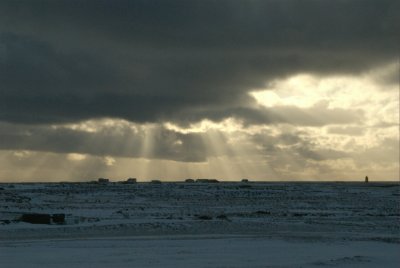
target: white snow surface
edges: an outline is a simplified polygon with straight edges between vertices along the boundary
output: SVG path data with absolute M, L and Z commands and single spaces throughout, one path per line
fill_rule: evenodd
M 164 183 L 160 184 L 140 183 L 134 184 L 56 183 L 0 184 L 0 267 L 214 267 L 398 267 L 400 263 L 400 236 L 399 183 L 225 183 Z M 66 214 L 66 224 L 32 224 L 20 221 L 21 216 L 27 213 Z

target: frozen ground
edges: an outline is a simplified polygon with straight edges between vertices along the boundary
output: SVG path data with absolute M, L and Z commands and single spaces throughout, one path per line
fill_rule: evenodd
M 400 188 L 398 183 L 210 183 L 117 184 L 60 183 L 56 184 L 0 184 L 0 267 L 41 267 L 45 265 L 49 267 L 321 267 L 397 267 L 400 262 L 400 215 L 399 206 Z M 18 221 L 22 215 L 29 213 L 65 214 L 65 224 L 34 224 Z

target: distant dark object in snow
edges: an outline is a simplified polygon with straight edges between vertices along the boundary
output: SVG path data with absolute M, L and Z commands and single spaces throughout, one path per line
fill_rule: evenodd
M 159 180 L 151 180 L 151 183 L 156 184 L 161 184 L 161 181 Z
M 271 213 L 272 212 L 259 210 L 255 212 L 255 214 L 262 215 L 271 215 Z
M 201 183 L 217 183 L 220 182 L 216 179 L 197 179 L 196 182 Z
M 53 214 L 52 219 L 53 223 L 58 224 L 64 224 L 65 222 L 65 214 Z
M 51 215 L 49 214 L 39 214 L 34 213 L 30 214 L 24 214 L 21 216 L 20 221 L 29 223 L 34 224 L 51 224 Z
M 367 175 L 365 178 L 365 183 L 368 183 L 369 181 L 369 179 Z
M 192 179 L 186 179 L 185 182 L 188 183 L 193 183 L 196 182 Z
M 223 214 L 221 214 L 215 217 L 218 219 L 223 220 L 229 220 L 227 216 L 228 215 Z
M 31 213 L 26 213 L 21 216 L 19 220 L 23 222 L 25 222 L 33 224 L 53 224 L 51 223 L 60 224 L 64 224 L 65 222 L 65 214 L 52 214 L 54 215 L 49 214 Z
M 109 179 L 103 178 L 98 178 L 98 181 L 96 182 L 100 183 L 105 184 L 109 183 Z
M 206 215 L 200 215 L 196 217 L 198 218 L 196 219 L 203 220 L 212 220 L 212 216 Z

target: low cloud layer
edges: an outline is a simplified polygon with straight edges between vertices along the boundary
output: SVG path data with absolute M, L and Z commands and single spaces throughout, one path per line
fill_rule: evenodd
M 123 122 L 107 126 L 98 125 L 95 132 L 88 131 L 63 127 L 39 126 L 0 124 L 0 139 L 3 141 L 0 144 L 0 149 L 7 150 L 22 150 L 39 151 L 61 153 L 71 153 L 88 154 L 98 156 L 124 157 L 158 159 L 165 159 L 177 161 L 192 162 L 205 161 L 207 156 L 199 134 L 186 134 L 178 133 L 158 126 L 132 128 L 127 122 Z

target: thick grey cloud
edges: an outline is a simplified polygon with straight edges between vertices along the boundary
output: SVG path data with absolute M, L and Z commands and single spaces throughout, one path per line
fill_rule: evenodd
M 230 116 L 238 117 L 249 123 L 272 123 L 286 121 L 296 124 L 322 125 L 330 120 L 322 117 L 314 122 L 300 118 L 297 110 L 284 111 L 286 119 L 278 120 L 276 114 L 282 112 L 256 108 L 255 101 L 246 94 L 251 89 L 262 87 L 269 80 L 300 72 L 309 72 L 325 74 L 350 73 L 355 74 L 394 60 L 398 57 L 399 27 L 397 12 L 399 8 L 398 1 L 146 1 L 0 1 L 0 121 L 30 123 L 71 122 L 92 118 L 109 117 L 122 118 L 135 122 L 153 122 L 170 121 L 182 124 L 207 118 L 218 121 Z
M 263 106 L 255 105 L 252 107 L 222 108 L 218 108 L 200 109 L 196 111 L 192 111 L 187 117 L 185 121 L 181 119 L 180 123 L 184 125 L 194 121 L 199 121 L 204 118 L 210 119 L 216 121 L 220 121 L 226 118 L 231 117 L 242 120 L 245 125 L 277 124 L 281 124 L 285 123 L 293 125 L 308 126 L 322 126 L 330 124 L 344 124 L 357 123 L 362 121 L 364 117 L 364 111 L 357 109 L 348 109 L 336 108 L 332 109 L 328 108 L 326 103 L 321 102 L 307 108 L 301 108 L 294 106 L 284 105 L 267 108 Z
M 255 143 L 261 146 L 262 150 L 261 154 L 269 158 L 269 161 L 273 162 L 275 166 L 283 166 L 290 162 L 302 162 L 308 160 L 321 161 L 331 159 L 337 159 L 349 157 L 348 153 L 339 150 L 327 149 L 322 148 L 311 141 L 310 138 L 304 137 L 305 133 L 299 132 L 292 133 L 282 134 L 275 136 L 265 133 L 261 133 L 253 136 L 252 139 Z M 289 156 L 294 159 L 297 159 L 294 161 L 282 161 L 282 156 Z
M 358 136 L 362 136 L 365 132 L 366 128 L 355 126 L 349 126 L 347 127 L 331 127 L 328 129 L 328 133 L 333 134 L 345 135 Z
M 202 138 L 197 134 L 183 134 L 179 133 L 159 127 L 155 127 L 148 130 L 140 129 L 134 130 L 127 126 L 120 126 L 116 128 L 113 126 L 105 127 L 95 132 L 91 132 L 63 127 L 59 128 L 58 127 L 23 125 L 0 123 L 0 150 L 26 150 L 50 152 L 63 153 L 74 153 L 89 154 L 97 156 L 131 157 L 136 158 L 141 157 L 151 159 L 163 159 L 186 162 L 200 162 L 206 160 L 207 154 Z
M 166 129 L 160 126 L 146 127 L 138 127 L 133 130 L 131 126 L 121 124 L 117 126 L 113 125 L 100 127 L 94 132 L 66 127 L 23 125 L 4 123 L 0 123 L 0 150 L 31 151 L 53 152 L 61 154 L 74 153 L 87 154 L 97 156 L 126 157 L 131 158 L 163 159 L 184 162 L 204 162 L 210 157 L 218 157 L 222 156 L 233 157 L 238 153 L 233 149 L 237 146 L 246 146 L 251 149 L 258 145 L 258 149 L 251 153 L 280 161 L 282 155 L 288 155 L 301 161 L 309 159 L 317 161 L 347 157 L 346 153 L 330 149 L 324 149 L 317 146 L 308 138 L 303 136 L 308 133 L 298 132 L 276 135 L 266 132 L 262 132 L 252 135 L 238 132 L 235 136 L 243 135 L 247 142 L 241 141 L 229 146 L 229 139 L 222 130 L 210 130 L 205 133 L 191 133 L 185 134 Z M 279 166 L 286 163 L 282 162 Z

